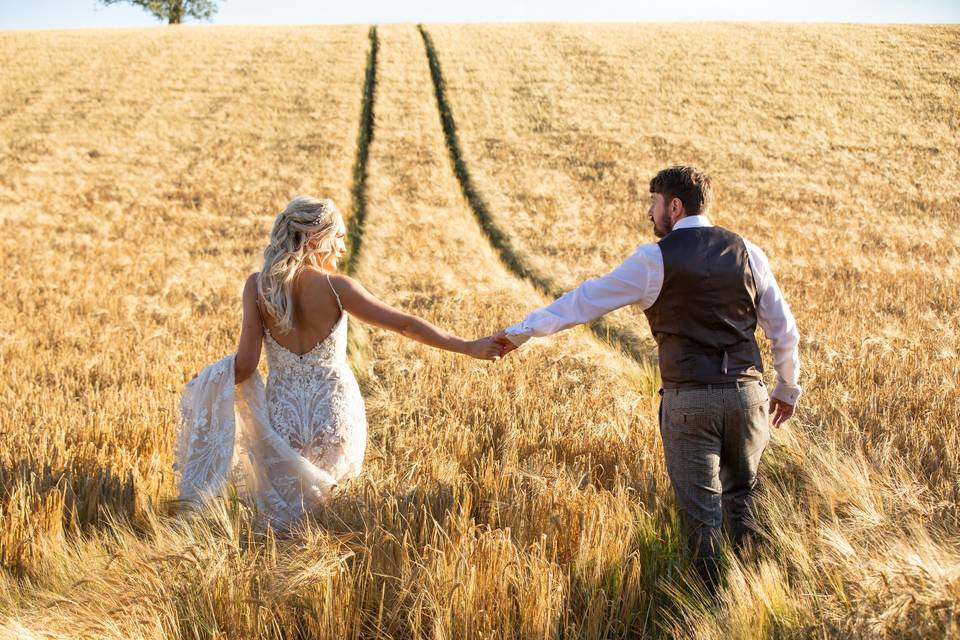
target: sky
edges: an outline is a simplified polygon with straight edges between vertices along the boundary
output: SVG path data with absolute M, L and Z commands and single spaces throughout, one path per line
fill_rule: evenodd
M 223 0 L 211 24 L 362 24 L 408 22 L 587 21 L 778 21 L 898 23 L 960 23 L 960 0 L 802 0 L 798 2 L 750 0 L 476 0 L 469 2 L 450 0 L 356 0 L 336 2 L 325 0 Z M 0 0 L 0 29 L 100 28 L 105 27 L 157 26 L 161 24 L 146 11 L 126 4 L 105 7 L 92 0 Z

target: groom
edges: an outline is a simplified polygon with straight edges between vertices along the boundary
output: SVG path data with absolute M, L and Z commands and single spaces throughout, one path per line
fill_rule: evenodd
M 659 422 L 668 474 L 673 485 L 696 568 L 711 592 L 717 587 L 722 520 L 726 513 L 733 547 L 739 551 L 753 533 L 747 513 L 755 488 L 758 463 L 769 438 L 768 412 L 776 427 L 791 417 L 800 394 L 798 345 L 799 336 L 795 321 L 771 271 L 767 256 L 757 247 L 733 232 L 712 225 L 707 216 L 711 201 L 711 180 L 704 171 L 688 166 L 673 166 L 659 172 L 650 182 L 650 207 L 647 213 L 659 242 L 644 244 L 609 274 L 587 281 L 544 308 L 529 313 L 523 320 L 495 335 L 504 355 L 532 337 L 546 336 L 578 324 L 589 322 L 625 305 L 636 304 L 644 310 L 656 341 L 662 382 Z M 762 361 L 754 333 L 758 323 L 772 343 L 777 382 L 770 399 L 762 379 Z

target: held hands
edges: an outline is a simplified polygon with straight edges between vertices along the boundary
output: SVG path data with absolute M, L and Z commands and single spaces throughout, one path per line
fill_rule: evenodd
M 518 347 L 508 338 L 505 330 L 501 329 L 491 337 L 493 341 L 500 345 L 501 349 L 501 357 L 504 357 L 508 353 L 516 349 Z
M 468 343 L 466 353 L 475 358 L 497 361 L 502 358 L 508 353 L 518 348 L 506 336 L 505 331 L 501 330 L 490 336 L 472 341 Z
M 488 360 L 499 360 L 501 356 L 501 346 L 497 343 L 493 341 L 492 337 L 486 337 L 468 342 L 465 353 L 474 358 Z

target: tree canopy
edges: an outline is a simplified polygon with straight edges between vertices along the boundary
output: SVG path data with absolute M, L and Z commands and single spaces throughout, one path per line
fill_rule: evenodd
M 103 5 L 108 6 L 121 3 L 127 3 L 147 10 L 160 20 L 165 20 L 169 24 L 180 24 L 184 17 L 191 17 L 200 20 L 210 20 L 217 10 L 216 0 L 99 0 Z

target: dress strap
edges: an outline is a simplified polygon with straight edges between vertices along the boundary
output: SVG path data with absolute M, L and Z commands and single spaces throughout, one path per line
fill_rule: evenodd
M 331 288 L 336 298 L 337 304 L 342 314 L 343 311 L 343 307 L 339 296 L 336 290 L 333 286 L 329 274 L 326 274 L 326 277 Z

